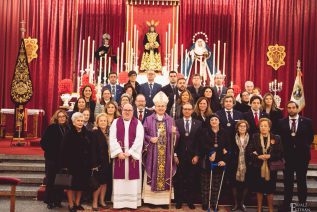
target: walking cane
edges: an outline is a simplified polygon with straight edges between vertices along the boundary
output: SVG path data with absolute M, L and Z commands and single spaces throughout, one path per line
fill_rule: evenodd
M 208 206 L 208 210 L 206 211 L 211 212 L 210 207 L 211 194 L 212 180 L 212 170 L 219 165 L 217 164 L 219 163 L 211 162 L 210 164 L 211 168 L 210 175 L 210 180 L 209 184 L 210 184 L 209 191 Z M 210 158 L 211 156 L 214 152 L 215 151 L 211 151 L 209 155 Z
M 218 194 L 218 195 L 216 203 L 215 210 L 213 211 L 217 212 L 218 202 L 219 200 L 222 187 L 223 180 L 225 172 L 225 167 L 224 165 L 223 170 L 222 177 L 219 189 Z

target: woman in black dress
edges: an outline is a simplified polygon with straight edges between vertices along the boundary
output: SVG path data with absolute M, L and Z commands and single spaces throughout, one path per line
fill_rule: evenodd
M 283 114 L 281 110 L 278 108 L 274 99 L 274 97 L 271 93 L 267 93 L 263 96 L 262 107 L 263 111 L 267 114 L 272 123 L 271 132 L 274 134 L 278 134 L 278 124 L 279 120 L 283 118 Z
M 67 193 L 69 207 L 69 211 L 73 212 L 79 210 L 84 210 L 80 203 L 82 192 L 87 188 L 90 171 L 91 148 L 90 144 L 91 138 L 91 134 L 83 126 L 84 118 L 82 113 L 77 112 L 72 115 L 72 124 L 70 130 L 66 133 L 64 138 L 62 142 L 62 167 L 67 169 L 72 176 L 72 184 Z M 75 202 L 73 202 L 73 193 L 75 197 Z
M 61 149 L 61 145 L 64 135 L 67 130 L 68 117 L 65 110 L 58 109 L 54 114 L 51 119 L 50 124 L 46 130 L 40 142 L 41 146 L 44 151 L 45 162 L 46 184 L 45 194 L 44 201 L 47 205 L 47 209 L 51 209 L 55 207 L 61 207 L 61 203 L 63 196 L 63 189 L 54 186 L 54 182 L 56 174 L 60 169 L 60 162 L 59 157 Z
M 205 128 L 209 127 L 210 125 L 209 123 L 210 117 L 212 114 L 212 112 L 209 103 L 208 99 L 205 97 L 200 97 L 197 101 L 194 109 L 194 113 L 192 114 L 193 118 L 194 118 L 201 121 L 202 123 L 202 127 Z
M 210 166 L 211 162 L 217 166 L 212 170 L 212 178 L 211 201 L 211 206 L 214 208 L 216 205 L 217 196 L 220 189 L 220 183 L 223 172 L 223 168 L 227 163 L 229 159 L 229 146 L 230 138 L 227 132 L 220 128 L 220 123 L 219 118 L 216 114 L 212 114 L 210 118 L 210 123 L 209 127 L 205 129 L 204 139 L 202 141 L 200 150 L 201 154 L 201 158 L 200 165 L 202 169 L 201 172 L 201 186 L 202 202 L 202 206 L 203 210 L 208 210 L 210 179 L 210 173 L 211 169 Z
M 283 155 L 281 142 L 279 136 L 270 133 L 270 129 L 272 125 L 271 121 L 267 118 L 260 118 L 259 123 L 260 133 L 254 134 L 250 144 L 247 148 L 247 160 L 251 162 L 253 167 L 252 174 L 252 186 L 253 190 L 257 193 L 257 208 L 258 212 L 262 212 L 262 207 L 263 195 L 266 193 L 269 210 L 269 212 L 273 212 L 273 195 L 275 191 L 276 187 L 277 171 L 270 171 L 270 162 L 273 161 L 281 160 Z
M 232 188 L 234 203 L 231 210 L 236 211 L 239 207 L 242 211 L 246 211 L 246 208 L 244 204 L 244 201 L 248 191 L 249 175 L 249 164 L 247 164 L 246 155 L 246 148 L 251 145 L 249 135 L 247 132 L 249 128 L 248 122 L 244 120 L 239 120 L 236 125 L 236 133 L 234 141 L 232 144 L 230 160 L 227 171 L 228 176 L 230 184 Z M 238 204 L 238 193 L 241 198 Z
M 219 100 L 216 93 L 211 87 L 207 86 L 206 86 L 203 91 L 203 96 L 207 98 L 211 109 L 212 111 L 212 113 L 216 113 L 217 111 L 221 109 L 220 101 Z
M 94 113 L 96 105 L 95 98 L 96 98 L 94 89 L 93 85 L 88 84 L 84 86 L 83 87 L 81 91 L 81 96 L 85 99 L 86 103 L 86 108 L 89 108 L 90 110 L 90 117 L 89 121 L 92 122 L 94 122 Z
M 109 151 L 109 138 L 107 133 L 108 123 L 108 119 L 107 114 L 101 112 L 96 118 L 96 124 L 98 129 L 93 131 L 92 150 L 92 169 L 98 171 L 98 179 L 100 186 L 93 194 L 93 202 L 92 207 L 94 211 L 98 211 L 98 199 L 99 197 L 99 202 L 102 209 L 106 209 L 110 208 L 105 204 L 105 196 L 107 188 L 107 184 L 109 184 L 111 180 L 111 171 Z

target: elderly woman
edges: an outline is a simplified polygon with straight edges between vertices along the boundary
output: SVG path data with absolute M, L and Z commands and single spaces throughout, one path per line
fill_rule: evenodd
M 63 196 L 63 190 L 54 186 L 54 182 L 56 174 L 60 168 L 60 161 L 59 159 L 61 142 L 67 130 L 67 126 L 68 118 L 65 110 L 58 109 L 54 114 L 51 119 L 50 124 L 46 130 L 40 142 L 41 146 L 44 151 L 45 161 L 45 166 L 46 178 L 47 182 L 46 185 L 44 202 L 47 204 L 47 208 L 51 209 L 55 207 L 61 207 L 61 203 Z
M 72 122 L 71 129 L 66 133 L 64 138 L 62 142 L 62 168 L 65 168 L 72 176 L 72 183 L 71 187 L 67 190 L 67 194 L 69 207 L 69 211 L 85 210 L 80 204 L 80 201 L 82 193 L 87 187 L 90 170 L 90 158 L 91 148 L 89 144 L 91 139 L 91 135 L 90 134 L 83 125 L 84 121 L 84 117 L 82 113 L 77 112 L 72 115 Z M 75 201 L 73 201 L 73 194 L 75 197 Z
M 201 148 L 201 161 L 200 165 L 202 169 L 201 172 L 201 186 L 202 202 L 202 206 L 203 210 L 207 210 L 209 201 L 209 192 L 211 193 L 211 205 L 214 209 L 216 206 L 216 202 L 218 194 L 220 190 L 220 183 L 223 172 L 222 167 L 226 166 L 229 159 L 229 155 L 230 147 L 229 149 L 230 136 L 225 130 L 220 128 L 220 123 L 219 118 L 216 114 L 212 114 L 210 118 L 209 127 L 205 129 L 204 139 L 202 139 Z M 209 191 L 210 183 L 211 163 L 213 163 L 215 167 L 212 171 L 212 187 L 211 191 Z
M 246 155 L 248 160 L 252 163 L 253 169 L 252 177 L 253 181 L 252 188 L 257 194 L 257 211 L 260 212 L 262 211 L 262 207 L 263 195 L 266 194 L 267 196 L 267 201 L 269 209 L 269 212 L 273 212 L 273 195 L 275 191 L 276 187 L 277 171 L 270 170 L 270 163 L 273 161 L 278 161 L 282 159 L 282 147 L 280 137 L 276 135 L 270 134 L 270 129 L 272 125 L 271 121 L 267 118 L 261 118 L 259 121 L 259 125 L 260 133 L 255 133 L 252 138 L 251 145 L 247 147 Z
M 166 110 L 168 102 L 168 98 L 161 90 L 153 99 L 155 106 L 155 113 L 147 117 L 144 123 L 145 138 L 144 142 L 145 150 L 145 158 L 143 162 L 145 166 L 144 185 L 143 197 L 144 203 L 148 203 L 154 205 L 168 205 L 170 200 L 169 194 L 171 177 L 176 173 L 176 165 L 173 159 L 172 145 L 179 135 L 175 126 L 173 126 L 173 118 L 166 114 Z M 172 168 L 171 165 L 171 159 L 172 161 Z
M 118 106 L 120 114 L 122 113 L 122 109 L 125 104 L 130 103 L 131 105 L 132 100 L 132 96 L 128 95 L 130 94 L 125 93 L 123 94 L 122 94 L 120 98 L 119 107 Z
M 197 101 L 194 109 L 193 118 L 197 119 L 198 120 L 202 121 L 202 126 L 203 128 L 207 128 L 209 125 L 209 121 L 210 117 L 212 114 L 211 108 L 210 108 L 208 99 L 205 97 L 200 97 Z
M 243 211 L 246 211 L 246 208 L 244 204 L 244 201 L 248 191 L 249 175 L 250 177 L 249 165 L 246 160 L 246 148 L 251 145 L 249 134 L 247 133 L 249 126 L 248 122 L 244 120 L 237 121 L 235 139 L 232 143 L 231 153 L 230 160 L 227 171 L 228 176 L 232 189 L 234 203 L 231 210 L 234 211 L 238 210 L 239 208 Z M 238 193 L 240 198 L 239 204 L 238 202 Z
M 90 115 L 91 113 L 89 108 L 85 108 L 82 113 L 84 116 L 84 123 L 83 123 L 86 128 L 88 131 L 92 131 L 94 127 L 94 123 L 92 122 L 90 122 Z
M 94 114 L 95 116 L 95 118 L 98 114 L 106 112 L 105 111 L 105 107 L 107 103 L 113 100 L 112 97 L 112 95 L 110 89 L 106 87 L 104 87 L 101 92 L 102 94 L 100 100 L 98 97 L 97 100 Z
M 281 119 L 283 118 L 283 114 L 282 112 L 277 106 L 273 96 L 271 93 L 267 93 L 263 96 L 262 107 L 263 111 L 267 114 L 272 123 L 271 131 L 273 134 L 277 134 L 278 132 L 278 125 L 279 119 Z
M 92 207 L 93 211 L 99 211 L 98 204 L 98 199 L 102 209 L 106 209 L 110 208 L 105 204 L 105 196 L 107 188 L 107 184 L 109 184 L 111 180 L 111 171 L 109 151 L 109 138 L 107 132 L 108 126 L 108 119 L 107 114 L 101 112 L 96 118 L 96 124 L 98 129 L 94 130 L 92 134 L 93 134 L 92 145 L 91 143 L 92 149 L 92 155 L 91 153 L 92 158 L 91 162 L 92 166 L 92 169 L 97 171 L 98 179 L 100 186 L 93 194 L 93 202 Z

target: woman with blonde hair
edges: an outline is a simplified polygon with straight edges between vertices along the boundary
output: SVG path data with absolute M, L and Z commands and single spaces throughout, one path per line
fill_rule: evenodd
M 51 119 L 50 124 L 46 130 L 40 142 L 41 146 L 44 151 L 45 162 L 46 184 L 45 196 L 44 201 L 47 205 L 47 209 L 51 209 L 55 207 L 61 207 L 61 203 L 63 196 L 63 189 L 58 188 L 54 185 L 55 175 L 59 172 L 60 168 L 59 153 L 60 155 L 60 147 L 64 136 L 67 130 L 68 118 L 65 110 L 59 109 L 54 114 Z
M 211 114 L 212 116 L 212 111 L 210 107 L 208 99 L 205 97 L 200 97 L 197 101 L 194 109 L 193 118 L 197 119 L 198 120 L 202 121 L 202 127 L 205 128 L 209 126 L 209 121 Z
M 96 123 L 97 129 L 92 132 L 92 144 L 91 142 L 92 148 L 91 158 L 92 166 L 91 164 L 92 171 L 96 171 L 97 175 L 98 183 L 99 181 L 100 186 L 97 190 L 93 192 L 93 200 L 92 207 L 93 211 L 98 211 L 98 197 L 99 199 L 99 204 L 102 209 L 106 209 L 110 208 L 105 204 L 105 197 L 107 189 L 107 185 L 111 182 L 111 171 L 109 151 L 109 138 L 107 132 L 109 125 L 108 121 L 108 117 L 106 113 L 102 113 L 96 116 Z
M 263 111 L 267 114 L 268 118 L 271 120 L 272 124 L 271 131 L 273 134 L 277 134 L 278 132 L 278 124 L 279 120 L 283 118 L 283 114 L 281 110 L 277 107 L 273 94 L 269 93 L 267 93 L 263 96 L 262 107 Z

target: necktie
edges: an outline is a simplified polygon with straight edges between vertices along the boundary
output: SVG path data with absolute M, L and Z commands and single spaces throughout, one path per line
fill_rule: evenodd
M 170 86 L 172 87 L 173 94 L 175 94 L 175 85 Z
M 296 119 L 291 119 L 292 121 L 291 127 L 291 131 L 294 133 L 296 133 Z
M 218 95 L 220 99 L 221 93 L 221 89 L 222 88 L 218 87 Z
M 185 129 L 186 133 L 189 134 L 189 120 L 186 120 Z
M 150 90 L 150 98 L 152 96 L 153 86 L 152 84 L 149 84 Z
M 231 111 L 226 111 L 227 113 L 228 118 L 228 122 L 233 123 L 234 121 L 231 115 Z
M 142 112 L 143 114 L 143 111 L 141 110 L 139 112 L 139 116 L 138 118 L 141 122 L 143 118 Z
M 256 127 L 258 127 L 259 117 L 258 118 L 258 114 L 256 111 L 254 114 L 254 118 Z
M 116 94 L 116 90 L 114 85 L 113 84 L 111 91 L 112 94 L 115 99 Z

